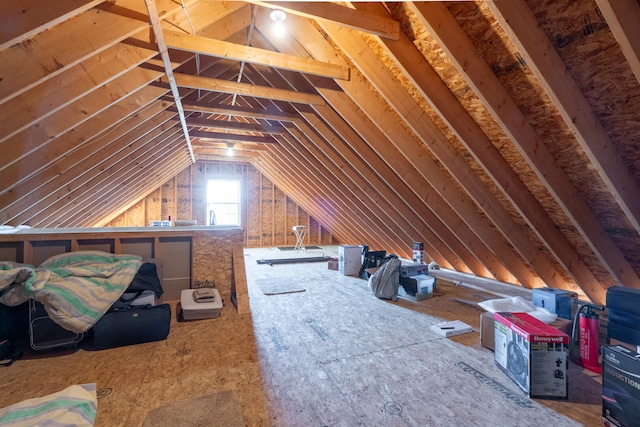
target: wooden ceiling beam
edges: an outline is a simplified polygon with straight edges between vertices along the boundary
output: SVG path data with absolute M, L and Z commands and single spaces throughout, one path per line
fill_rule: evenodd
M 137 99 L 150 99 L 145 96 L 152 91 L 156 94 L 156 98 L 165 94 L 167 89 L 159 87 L 152 87 L 144 91 L 142 96 L 139 92 L 141 87 L 147 89 L 150 82 L 160 77 L 162 73 L 137 67 L 119 77 L 111 84 L 104 85 L 68 106 L 42 119 L 33 125 L 14 134 L 0 143 L 0 149 L 4 154 L 4 161 L 0 171 L 16 162 L 24 160 L 48 144 L 53 140 L 78 127 L 83 123 L 94 118 L 99 122 L 103 119 L 99 116 L 111 106 L 123 102 L 126 98 Z M 86 134 L 84 138 L 90 138 L 93 134 Z
M 267 175 L 277 183 L 289 176 L 291 196 L 309 213 L 326 224 L 332 224 L 332 228 L 341 230 L 349 235 L 349 242 L 358 239 L 365 239 L 371 246 L 374 241 L 382 242 L 389 238 L 378 225 L 373 223 L 371 227 L 362 219 L 374 217 L 370 206 L 363 206 L 358 197 L 349 192 L 322 163 L 309 161 L 313 157 L 305 152 L 305 135 L 298 134 L 297 136 L 279 137 L 279 145 L 270 150 L 271 157 L 268 163 L 273 171 Z M 309 176 L 319 177 L 312 182 L 307 182 Z M 354 203 L 345 203 L 344 200 L 354 200 Z M 301 181 L 306 184 L 301 186 Z
M 441 222 L 430 215 L 430 211 L 415 210 L 418 204 L 413 203 L 407 204 L 403 201 L 415 199 L 415 194 L 407 184 L 396 178 L 399 175 L 379 158 L 379 154 L 375 152 L 351 126 L 347 121 L 360 108 L 352 103 L 345 103 L 337 108 L 317 107 L 313 113 L 299 109 L 299 114 L 305 119 L 305 123 L 297 123 L 297 127 L 319 148 L 319 152 L 311 152 L 311 158 L 318 159 L 328 158 L 328 164 L 334 164 L 340 172 L 354 170 L 355 175 L 349 178 L 355 182 L 357 188 L 372 188 L 361 197 L 374 197 L 368 202 L 383 208 L 385 218 L 378 220 L 385 223 L 394 222 L 394 229 L 410 232 L 412 236 L 421 236 L 429 242 L 444 241 L 439 250 L 427 243 L 430 255 L 442 265 L 452 265 L 446 258 L 462 269 L 466 268 L 464 263 L 454 261 L 459 258 L 454 252 L 462 255 L 471 266 L 475 260 L 464 246 L 456 247 L 459 242 L 452 233 L 444 234 L 447 227 L 441 227 Z M 296 87 L 309 82 L 300 82 L 300 75 L 288 73 L 283 83 Z M 360 128 L 375 129 L 375 125 L 362 115 L 353 121 L 359 124 Z M 393 148 L 388 144 L 383 157 L 396 159 L 399 155 L 390 152 Z M 347 98 L 342 92 L 325 90 L 326 97 L 328 92 L 336 92 L 335 97 Z M 375 138 L 386 142 L 386 136 L 376 133 Z M 317 132 L 325 140 L 317 140 L 314 136 Z M 400 199 L 402 202 L 391 204 L 387 201 Z M 451 251 L 448 245 L 452 245 L 457 250 Z M 440 237 L 432 230 L 439 229 Z M 341 182 L 349 182 L 344 178 L 340 178 Z M 279 78 L 271 73 L 270 78 Z M 340 115 L 333 111 L 341 111 Z M 406 237 L 411 240 L 416 237 Z M 478 263 L 478 270 L 482 268 Z
M 555 163 L 553 157 L 539 136 L 502 85 L 486 62 L 475 53 L 475 47 L 443 4 L 428 2 L 426 3 L 412 3 L 408 5 L 446 53 L 452 62 L 493 116 L 563 210 L 571 219 L 576 228 L 616 281 L 620 283 L 638 283 L 639 279 L 620 251 L 608 237 L 606 232 L 585 201 L 579 194 L 569 178 Z M 591 300 L 599 304 L 605 304 L 605 288 L 581 283 L 580 285 Z
M 371 91 L 369 82 L 355 70 L 352 70 L 352 78 L 348 81 L 335 81 L 339 86 L 354 99 L 355 103 L 366 113 L 372 123 L 383 132 L 386 138 L 365 138 L 378 154 L 388 151 L 388 141 L 394 144 L 402 155 L 394 159 L 393 167 L 396 171 L 395 175 L 402 177 L 407 180 L 419 200 L 429 200 L 429 204 L 425 205 L 453 235 L 473 253 L 476 261 L 481 260 L 482 266 L 471 264 L 466 267 L 478 275 L 484 276 L 490 275 L 502 281 L 514 283 L 521 280 L 533 287 L 531 272 L 525 269 L 515 270 L 521 273 L 517 278 L 504 265 L 489 248 L 494 246 L 496 242 L 487 241 L 488 234 L 504 243 L 504 238 L 495 234 L 495 230 L 490 230 L 485 220 L 468 201 L 468 197 L 460 192 L 456 184 L 443 174 L 439 165 L 430 158 L 425 148 L 394 116 L 389 114 L 389 106 L 379 101 Z M 335 55 L 335 50 L 318 32 L 298 19 L 299 26 L 296 30 L 299 42 L 303 45 L 313 46 L 314 55 L 322 59 Z M 345 115 L 348 108 L 334 105 L 334 98 L 339 98 L 335 91 L 317 87 L 318 91 L 332 104 L 335 109 Z M 415 183 L 416 175 L 422 176 L 420 182 L 425 185 Z M 362 127 L 357 123 L 349 122 L 355 128 Z M 478 225 L 478 229 L 472 228 L 468 224 Z M 479 237 L 477 233 L 483 234 L 484 241 Z M 408 179 L 411 170 L 412 178 Z M 441 242 L 447 241 L 441 238 Z
M 349 224 L 357 222 L 365 222 L 369 238 L 386 243 L 385 248 L 393 245 L 395 239 L 404 237 L 410 239 L 408 228 L 392 225 L 398 223 L 395 218 L 386 215 L 388 202 L 378 193 L 375 181 L 368 181 L 362 176 L 363 166 L 358 163 L 351 164 L 344 156 L 350 154 L 341 150 L 332 144 L 345 144 L 325 126 L 317 126 L 321 120 L 313 113 L 309 113 L 309 117 L 314 116 L 310 122 L 307 118 L 305 125 L 299 125 L 297 130 L 290 125 L 291 135 L 295 140 L 289 139 L 287 147 L 290 156 L 296 158 L 296 163 L 302 163 L 315 170 L 310 176 L 324 176 L 323 182 L 330 182 L 337 185 L 333 188 L 328 188 L 335 200 L 339 200 L 343 204 L 348 200 L 351 210 Z M 382 188 L 383 193 L 389 189 Z M 280 142 L 283 137 L 277 137 Z M 346 210 L 346 205 L 341 208 Z
M 0 34 L 0 51 L 8 47 L 26 40 L 34 35 L 50 28 L 87 10 L 105 1 L 106 0 L 59 0 L 55 2 L 43 2 L 39 0 L 23 0 L 19 1 L 0 1 L 0 9 L 2 13 L 0 17 L 0 26 L 3 30 Z
M 105 169 L 98 178 L 103 180 L 100 184 L 93 185 L 92 190 L 74 199 L 73 204 L 69 205 L 71 209 L 67 215 L 62 216 L 61 220 L 57 220 L 49 225 L 55 227 L 69 227 L 76 223 L 82 226 L 90 226 L 136 200 L 137 194 L 146 192 L 151 187 L 161 182 L 164 183 L 190 164 L 189 156 L 180 135 L 176 133 L 176 137 L 170 142 L 154 147 L 153 152 L 135 158 L 135 168 L 125 167 L 115 164 Z
M 402 35 L 398 41 L 380 39 L 390 56 L 409 78 L 413 80 L 413 85 L 420 90 L 425 99 L 448 126 L 510 201 L 518 212 L 527 222 L 531 228 L 574 279 L 578 283 L 596 283 L 597 279 L 587 267 L 566 238 L 558 234 L 557 227 L 546 212 L 455 96 L 443 80 L 406 36 Z M 430 149 L 475 200 L 478 205 L 502 232 L 548 286 L 570 290 L 576 292 L 580 290 L 564 281 L 547 260 L 543 259 L 544 255 L 521 228 L 515 225 L 496 198 L 487 191 L 476 175 L 460 157 L 450 144 L 431 144 Z M 370 10 L 375 7 L 380 14 L 385 10 L 381 4 L 367 3 L 354 3 L 355 7 Z
M 213 155 L 222 157 L 226 161 L 236 161 L 240 159 L 245 159 L 242 161 L 250 160 L 254 160 L 260 157 L 261 155 L 259 152 L 251 150 L 240 149 L 234 148 L 232 154 L 228 152 L 228 148 L 207 147 L 199 146 L 194 148 L 197 156 L 205 156 Z
M 108 223 L 135 205 L 150 192 L 157 188 L 158 183 L 165 183 L 187 167 L 192 164 L 183 144 L 178 141 L 175 145 L 158 154 L 163 156 L 151 156 L 144 167 L 125 177 L 118 189 L 104 189 L 104 200 L 99 197 L 95 198 L 98 203 L 83 208 L 70 224 L 77 224 L 88 227 L 96 227 L 103 223 Z M 68 227 L 72 225 L 64 225 Z
M 348 7 L 333 3 L 327 2 L 285 2 L 251 1 L 251 2 L 268 8 L 279 9 L 291 14 L 322 21 L 333 22 L 342 26 L 386 38 L 397 40 L 400 33 L 400 27 L 399 22 L 389 18 L 352 9 Z
M 449 146 L 447 139 L 429 118 L 425 116 L 424 111 L 411 95 L 399 82 L 371 48 L 365 42 L 360 35 L 350 30 L 345 30 L 333 25 L 326 24 L 322 27 L 333 38 L 342 51 L 354 61 L 366 80 L 373 86 L 420 139 L 432 152 L 442 145 Z M 451 187 L 448 191 L 449 197 L 443 198 L 451 207 L 468 225 L 482 242 L 518 280 L 524 286 L 529 288 L 542 285 L 531 273 L 529 268 L 513 251 L 512 247 L 506 242 L 505 237 L 500 235 L 487 223 L 487 219 L 476 213 L 477 209 L 467 194 L 453 188 L 443 174 L 433 173 L 439 169 L 435 161 L 426 158 L 412 162 L 414 167 L 420 171 L 428 182 L 433 183 L 436 188 Z M 466 162 L 460 160 L 458 154 L 445 149 L 437 153 L 442 156 L 439 160 L 445 162 L 454 176 L 460 176 L 462 189 L 469 185 L 477 189 L 484 186 L 478 181 L 472 181 L 467 175 L 475 176 Z M 400 136 L 402 131 L 399 127 L 397 133 L 399 143 L 395 143 L 400 152 L 409 159 L 415 159 L 422 147 L 418 144 L 403 142 L 412 135 Z M 515 227 L 509 215 L 503 210 L 494 216 L 498 222 L 507 222 L 506 230 Z M 492 196 L 484 189 L 475 193 L 481 205 Z M 346 90 L 359 94 L 354 86 Z M 362 98 L 357 99 L 359 104 Z
M 163 155 L 162 142 L 168 141 L 175 145 L 179 139 L 179 129 L 174 128 L 168 132 L 157 135 L 153 143 L 145 144 L 141 141 L 131 144 L 126 141 L 115 141 L 107 147 L 103 147 L 95 156 L 97 160 L 94 167 L 83 172 L 75 169 L 77 179 L 72 179 L 37 203 L 38 209 L 30 209 L 26 218 L 21 221 L 37 222 L 32 226 L 43 227 L 61 226 L 63 222 L 68 220 L 67 216 L 73 216 L 75 209 L 95 202 L 96 195 L 103 191 L 107 192 L 113 187 L 117 188 L 120 182 L 128 173 L 133 175 L 137 169 L 130 166 L 140 157 Z M 107 152 L 113 149 L 117 150 L 118 155 L 104 158 L 99 155 L 103 152 Z M 144 167 L 144 161 L 140 167 Z
M 136 141 L 158 128 L 158 132 L 164 132 L 175 126 L 170 120 L 174 115 L 165 112 L 166 102 L 155 102 L 138 111 L 119 123 L 108 125 L 108 131 L 101 134 L 80 142 L 66 135 L 58 139 L 59 144 L 49 144 L 31 156 L 37 156 L 34 164 L 47 166 L 36 166 L 34 171 L 25 179 L 21 180 L 16 184 L 0 175 L 0 181 L 7 182 L 6 191 L 0 194 L 0 221 L 6 222 L 31 209 L 40 202 L 43 194 L 51 194 L 91 169 L 93 164 L 101 158 L 105 158 L 115 155 L 118 151 L 112 151 L 117 144 L 110 143 L 123 137 L 130 142 Z M 25 167 L 18 162 L 12 171 L 13 166 L 5 171 L 8 177 L 19 176 L 19 168 Z M 73 152 L 73 155 L 60 156 L 58 149 L 64 153 Z
M 224 105 L 186 99 L 183 104 L 184 110 L 239 117 L 262 119 L 271 121 L 288 122 L 295 122 L 301 120 L 299 115 L 274 109 L 273 111 L 265 109 L 254 108 L 249 108 L 238 106 Z
M 625 0 L 596 0 L 597 5 L 600 10 L 634 74 L 639 83 L 640 81 L 640 6 L 637 2 Z
M 281 125 L 271 125 L 259 123 L 250 123 L 228 120 L 217 120 L 200 117 L 188 116 L 186 120 L 188 126 L 194 126 L 212 129 L 232 130 L 236 131 L 255 132 L 274 134 L 282 134 L 287 132 Z
M 42 185 L 35 194 L 19 200 L 22 208 L 17 215 L 12 216 L 17 223 L 24 223 L 32 218 L 41 218 L 58 203 L 62 205 L 71 200 L 73 195 L 83 194 L 73 192 L 84 183 L 99 183 L 93 179 L 111 164 L 120 163 L 120 167 L 130 167 L 132 161 L 135 157 L 135 152 L 139 150 L 153 150 L 156 144 L 160 143 L 168 138 L 175 138 L 179 131 L 171 122 L 169 127 L 162 126 L 151 130 L 147 127 L 143 135 L 134 141 L 124 138 L 113 140 L 105 144 L 98 140 L 81 148 L 81 154 L 92 153 L 91 157 L 87 160 L 70 165 L 65 171 Z M 158 121 L 162 123 L 167 118 L 160 116 Z M 40 193 L 40 197 L 35 196 Z M 47 195 L 42 197 L 42 193 Z
M 583 93 L 567 69 L 564 63 L 524 0 L 492 1 L 488 6 L 502 27 L 516 46 L 527 64 L 545 90 L 600 177 L 603 181 L 638 234 L 640 234 L 640 186 L 620 155 L 615 151 L 615 146 Z M 634 8 L 627 8 L 630 15 L 635 8 L 637 12 L 636 17 L 640 18 L 640 6 L 636 1 Z M 635 21 L 632 27 L 640 38 L 640 21 Z M 640 50 L 640 40 L 635 40 L 636 45 Z M 632 0 L 625 3 L 633 6 Z
M 229 146 L 227 143 L 217 142 L 213 142 L 196 138 L 194 142 L 194 150 L 199 149 L 213 149 L 228 150 Z M 267 149 L 265 145 L 239 142 L 233 142 L 233 150 L 237 152 L 263 152 Z
M 91 211 L 92 215 L 85 220 L 90 221 L 87 226 L 93 227 L 104 227 L 124 213 L 135 206 L 155 191 L 158 190 L 158 183 L 165 183 L 173 178 L 192 164 L 188 156 L 180 155 L 182 147 L 176 146 L 176 153 L 167 153 L 168 159 L 165 161 L 160 160 L 152 165 L 149 165 L 147 171 L 141 173 L 138 180 L 134 182 L 123 192 L 128 198 L 120 197 L 114 199 L 110 209 L 95 211 Z
M 328 78 L 345 80 L 349 78 L 349 67 L 338 65 L 327 62 L 316 61 L 312 59 L 283 54 L 278 52 L 228 42 L 164 29 L 164 35 L 167 45 L 172 48 L 211 56 L 289 70 Z
M 298 123 L 297 127 L 302 131 L 292 131 L 290 125 L 286 128 L 303 144 L 304 148 L 294 145 L 290 148 L 298 154 L 292 154 L 300 162 L 304 161 L 312 164 L 316 167 L 321 168 L 332 182 L 340 182 L 341 186 L 355 194 L 363 193 L 358 200 L 348 193 L 342 197 L 360 203 L 365 202 L 366 211 L 374 211 L 368 214 L 377 216 L 368 218 L 370 224 L 380 225 L 380 230 L 373 234 L 380 235 L 387 234 L 389 245 L 403 235 L 410 239 L 407 233 L 411 226 L 410 222 L 404 217 L 400 215 L 393 216 L 386 212 L 383 207 L 393 209 L 388 197 L 380 196 L 379 192 L 391 191 L 386 188 L 389 183 L 379 182 L 375 180 L 376 175 L 367 168 L 368 157 L 365 161 L 350 152 L 358 141 L 350 140 L 350 145 L 345 143 L 326 126 L 318 118 L 307 106 L 301 106 L 298 112 L 305 119 L 305 123 Z M 300 73 L 284 72 L 290 76 L 297 77 L 297 81 L 287 80 L 281 77 L 277 72 L 264 72 L 266 73 L 250 72 L 245 76 L 254 83 L 296 87 L 301 90 L 310 90 L 311 85 L 304 81 Z M 393 230 L 399 230 L 394 234 L 390 234 L 388 229 L 392 222 L 400 223 Z M 308 110 L 309 115 L 302 113 L 302 109 Z M 368 185 L 372 189 L 362 192 Z M 361 212 L 356 218 L 363 217 Z M 302 87 L 299 82 L 307 84 Z M 343 121 L 338 116 L 337 120 Z M 276 137 L 280 141 L 282 137 Z M 386 216 L 380 217 L 381 213 Z
M 92 56 L 97 55 L 111 46 L 147 28 L 148 24 L 144 21 L 121 15 L 119 11 L 128 10 L 133 16 L 137 13 L 147 16 L 145 6 L 138 0 L 121 0 L 116 3 L 108 2 L 95 7 L 58 24 L 49 31 L 39 33 L 30 38 L 28 43 L 14 45 L 9 49 L 0 51 L 0 87 L 0 103 L 3 103 L 77 64 Z M 164 11 L 163 17 L 182 11 L 181 6 L 170 0 L 157 0 L 161 5 L 160 9 Z
M 155 0 L 145 0 L 148 12 L 150 22 L 152 26 L 159 52 L 165 68 L 166 79 L 169 83 L 173 96 L 175 105 L 178 111 L 178 114 L 188 150 L 193 163 L 195 163 L 195 158 L 191 144 L 188 128 L 186 124 L 184 111 L 182 107 L 180 94 L 176 83 L 171 62 L 165 41 Z
M 324 105 L 324 100 L 320 96 L 316 94 L 297 92 L 289 90 L 263 86 L 259 86 L 212 78 L 179 73 L 175 73 L 176 82 L 178 86 L 183 87 L 233 94 L 263 98 L 296 103 L 319 105 Z M 167 82 L 166 78 L 162 78 L 162 81 Z
M 277 143 L 272 136 L 259 136 L 235 134 L 219 132 L 200 131 L 190 130 L 190 135 L 195 138 L 207 139 L 226 142 L 241 142 L 259 144 L 264 144 Z

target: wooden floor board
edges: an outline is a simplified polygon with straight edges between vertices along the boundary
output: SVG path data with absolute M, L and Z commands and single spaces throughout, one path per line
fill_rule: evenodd
M 279 257 L 276 248 L 244 249 L 251 314 L 239 314 L 227 300 L 219 318 L 181 323 L 174 316 L 169 337 L 164 341 L 98 351 L 85 344 L 73 351 L 36 352 L 27 350 L 24 358 L 0 371 L 0 407 L 25 399 L 58 391 L 71 384 L 96 382 L 99 393 L 97 426 L 140 426 L 149 410 L 172 402 L 225 390 L 237 392 L 247 426 L 341 426 L 516 425 L 600 425 L 600 379 L 571 363 L 569 401 L 530 400 L 494 365 L 492 352 L 479 345 L 479 310 L 473 306 L 474 301 L 495 298 L 494 294 L 438 281 L 433 299 L 417 302 L 402 300 L 394 302 L 374 298 L 364 279 L 343 276 L 327 267 L 326 263 L 257 264 L 257 260 Z M 475 331 L 448 339 L 429 332 L 429 325 L 456 318 L 472 325 Z M 265 296 L 255 284 L 261 280 L 294 281 L 304 286 L 304 292 Z M 337 247 L 333 246 L 293 256 L 337 255 Z

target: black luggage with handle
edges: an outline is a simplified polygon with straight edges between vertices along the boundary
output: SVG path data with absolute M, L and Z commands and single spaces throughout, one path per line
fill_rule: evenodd
M 67 330 L 53 321 L 49 316 L 44 307 L 41 303 L 31 299 L 29 310 L 29 327 L 30 345 L 35 350 L 50 350 L 60 348 L 75 348 L 85 337 L 85 333 L 78 333 Z
M 94 326 L 94 345 L 98 350 L 162 340 L 166 339 L 169 333 L 171 317 L 171 308 L 169 304 L 145 305 L 141 306 L 133 305 L 108 311 Z

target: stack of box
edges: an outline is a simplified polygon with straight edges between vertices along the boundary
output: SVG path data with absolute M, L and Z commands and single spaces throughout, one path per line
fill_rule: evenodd
M 423 242 L 414 242 L 413 245 L 413 262 L 419 264 L 423 264 L 424 262 L 424 246 Z
M 532 290 L 532 301 L 534 305 L 544 308 L 562 318 L 571 320 L 571 310 L 573 299 L 575 298 L 575 294 L 569 291 L 552 288 L 538 288 Z
M 622 346 L 604 346 L 603 352 L 602 396 L 603 400 L 602 416 L 604 424 L 608 426 L 623 426 L 631 427 L 640 425 L 640 354 Z
M 567 369 L 568 365 L 567 348 L 569 344 L 569 336 L 563 333 L 526 313 L 494 313 L 495 324 L 495 361 L 502 371 L 520 387 L 529 397 L 538 398 L 568 399 Z

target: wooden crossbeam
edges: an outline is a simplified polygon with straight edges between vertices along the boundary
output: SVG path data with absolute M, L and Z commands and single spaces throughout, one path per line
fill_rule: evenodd
M 187 117 L 186 120 L 188 126 L 194 126 L 227 130 L 234 130 L 251 132 L 255 132 L 275 134 L 283 134 L 287 132 L 282 126 L 272 125 L 265 125 L 258 123 L 247 123 L 235 121 L 219 120 L 210 119 L 198 117 Z
M 285 12 L 313 19 L 319 19 L 333 22 L 352 29 L 358 30 L 379 36 L 395 40 L 399 38 L 400 27 L 398 22 L 394 20 L 369 13 L 356 10 L 348 7 L 326 2 L 273 2 L 256 1 L 252 2 L 266 7 L 282 9 Z
M 319 76 L 345 80 L 349 80 L 349 68 L 345 66 L 326 62 L 317 61 L 310 58 L 305 58 L 228 42 L 164 29 L 165 40 L 168 46 L 177 49 L 211 56 L 267 66 Z
M 183 108 L 188 111 L 193 111 L 202 112 L 240 117 L 260 119 L 270 120 L 284 122 L 294 122 L 302 120 L 299 115 L 280 111 L 281 110 L 272 111 L 264 109 L 258 109 L 227 105 L 213 104 L 201 101 L 197 101 L 183 100 Z
M 265 143 L 276 143 L 273 137 L 269 136 L 255 136 L 249 135 L 233 134 L 218 132 L 199 131 L 191 130 L 189 134 L 193 137 L 210 139 L 215 140 L 237 142 L 254 143 L 258 144 Z
M 323 98 L 316 94 L 307 93 L 250 84 L 192 75 L 181 73 L 174 73 L 175 81 L 178 86 L 212 91 L 233 94 L 243 95 L 295 103 L 317 105 L 325 105 Z M 163 76 L 162 81 L 168 83 L 167 79 Z

